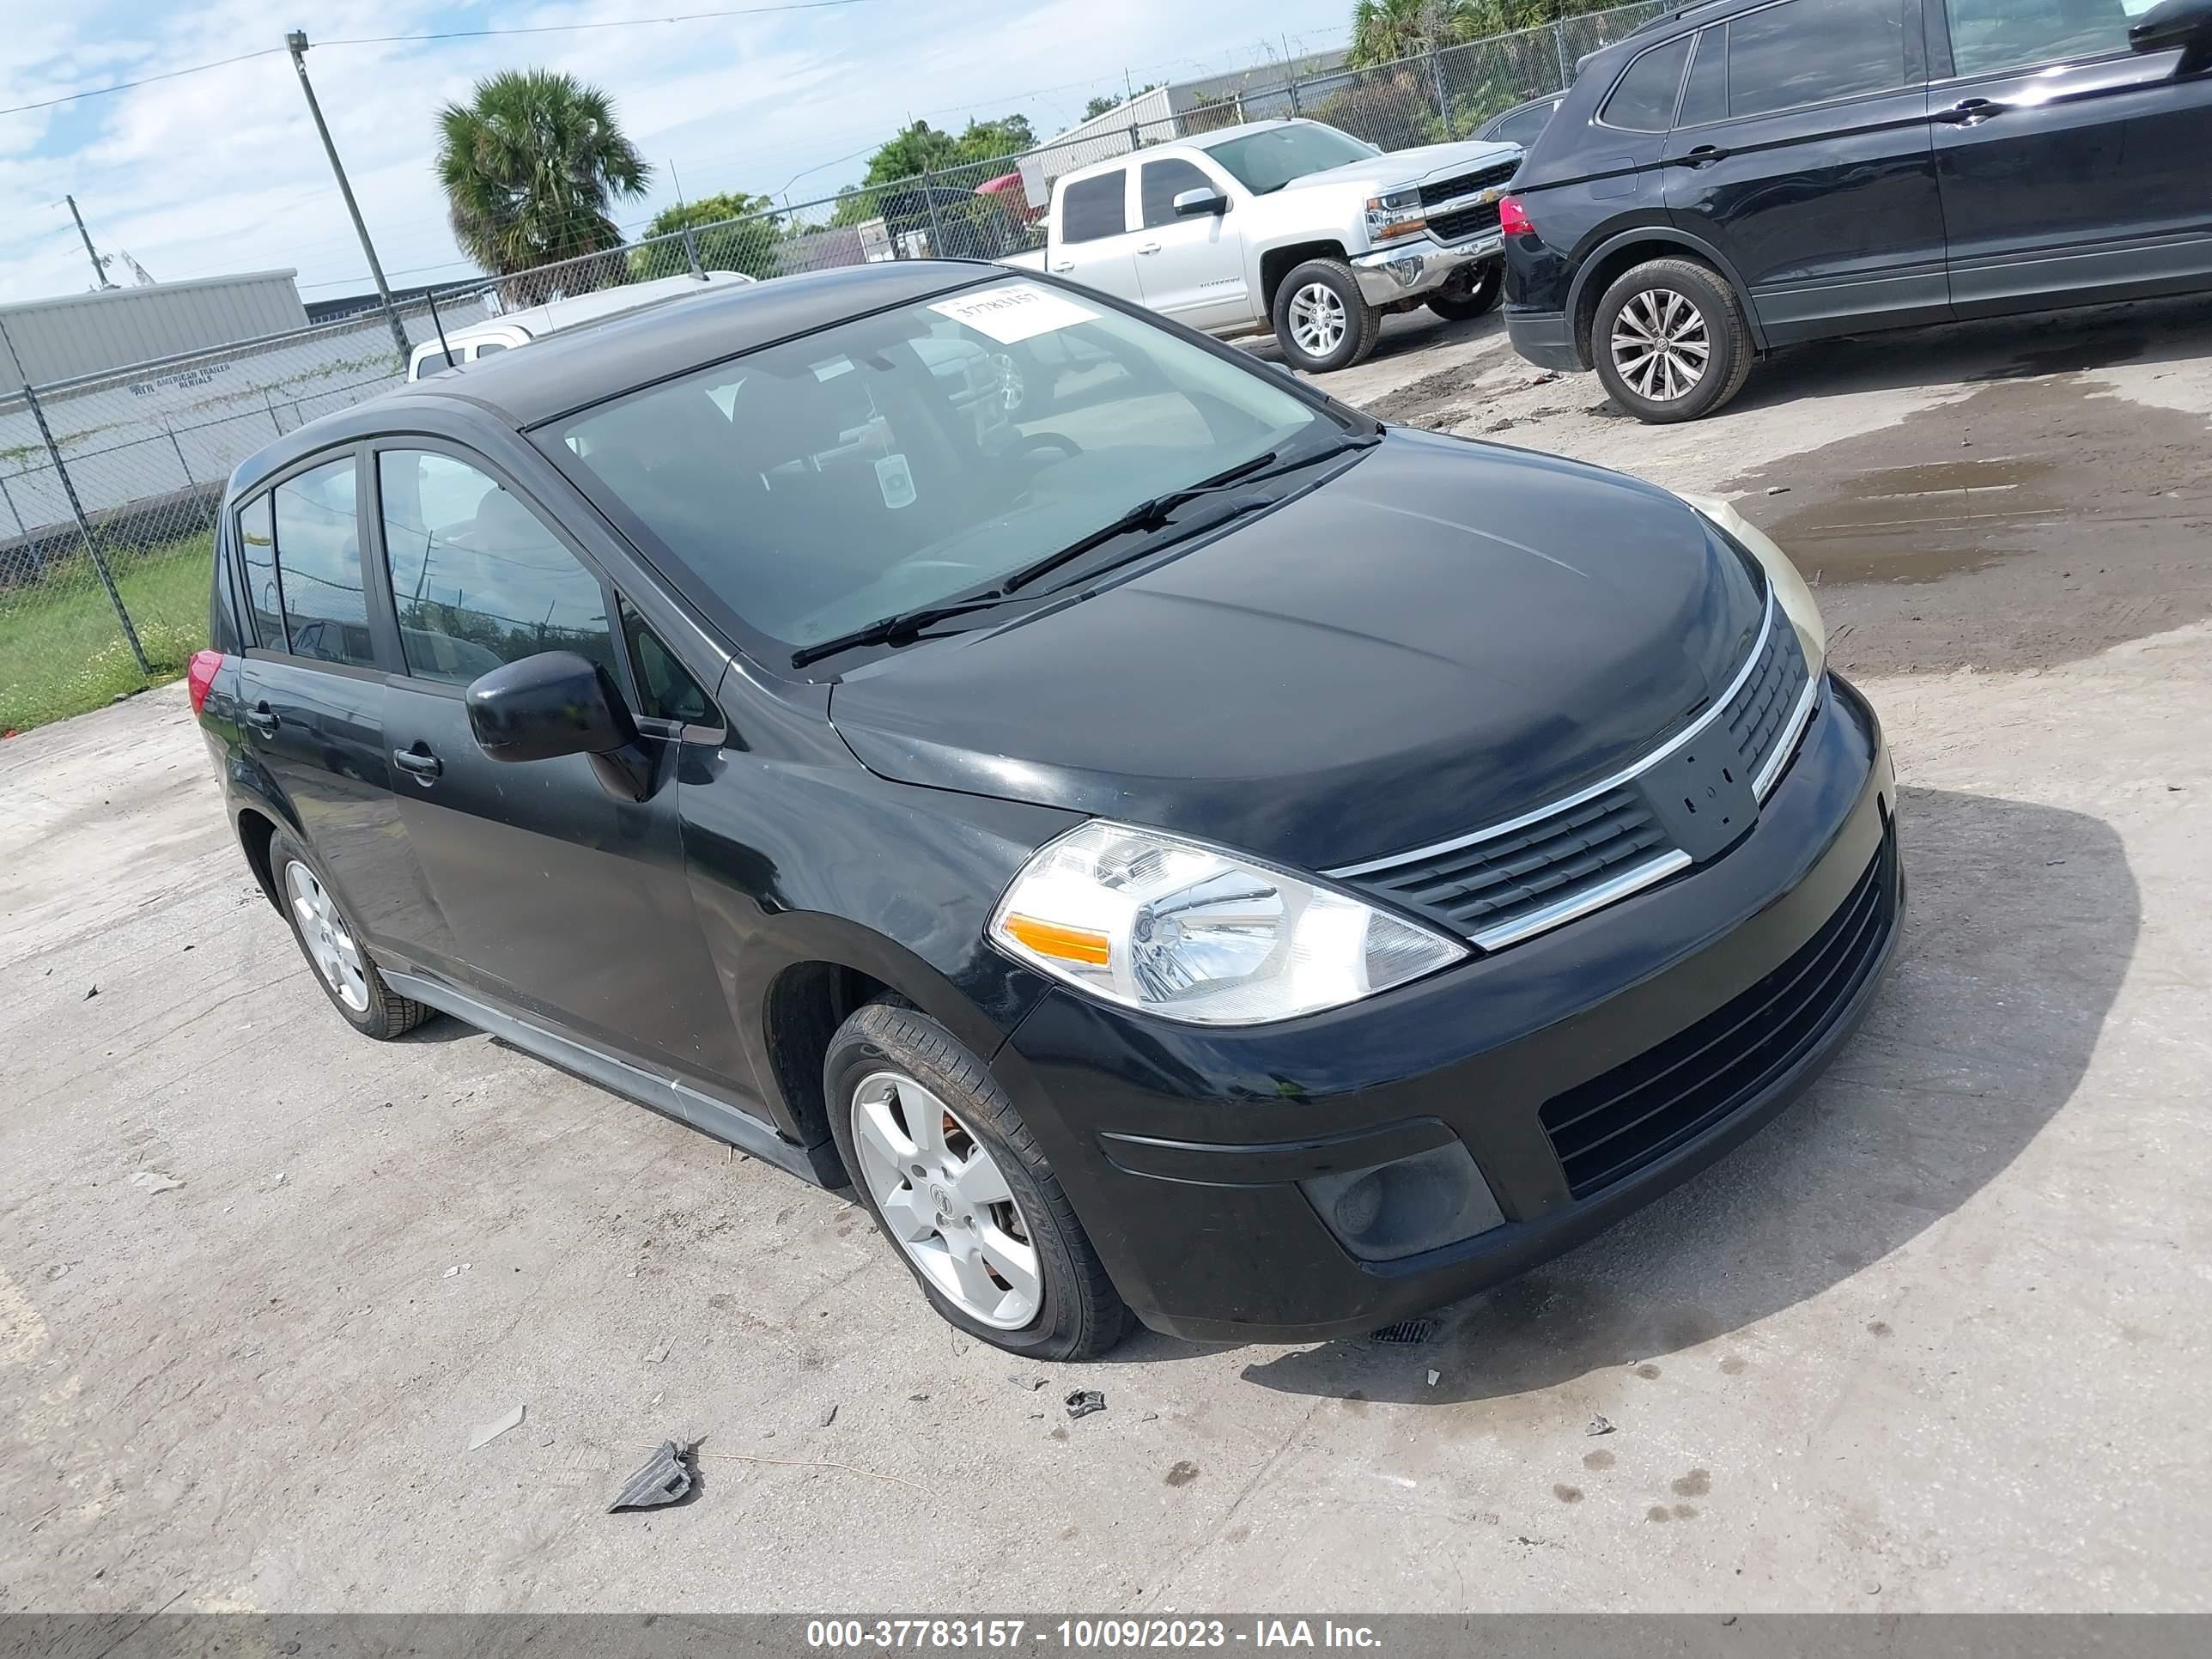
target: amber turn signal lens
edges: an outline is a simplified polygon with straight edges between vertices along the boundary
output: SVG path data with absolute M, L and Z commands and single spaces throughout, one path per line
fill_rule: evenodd
M 1104 966 L 1109 960 L 1110 945 L 1104 933 L 1053 924 L 1015 913 L 1006 917 L 1002 927 L 1012 938 L 1040 955 L 1075 963 Z

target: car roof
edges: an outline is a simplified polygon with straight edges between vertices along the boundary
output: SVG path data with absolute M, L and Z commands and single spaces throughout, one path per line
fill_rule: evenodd
M 235 490 L 333 441 L 405 428 L 408 410 L 429 404 L 448 410 L 470 406 L 520 430 L 703 366 L 877 311 L 1018 273 L 986 262 L 898 260 L 793 275 L 763 283 L 711 285 L 681 304 L 654 304 L 556 332 L 526 348 L 481 359 L 461 373 L 441 373 L 307 423 L 242 464 L 232 480 Z

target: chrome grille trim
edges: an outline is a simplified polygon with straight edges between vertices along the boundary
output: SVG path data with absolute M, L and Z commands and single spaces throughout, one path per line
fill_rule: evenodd
M 1606 881 L 1570 895 L 1549 905 L 1490 930 L 1473 934 L 1474 942 L 1486 951 L 1497 950 L 1553 928 L 1662 880 L 1692 864 L 1688 854 L 1674 849 Z
M 1807 683 L 1796 703 L 1753 781 L 1753 796 L 1763 803 L 1793 757 L 1820 697 L 1823 674 L 1813 672 L 1808 660 Z
M 1540 808 L 1471 834 L 1361 863 L 1324 870 L 1322 873 L 1330 878 L 1342 879 L 1372 874 L 1423 861 L 1504 836 L 1571 810 L 1601 794 L 1632 781 L 1692 741 L 1725 714 L 1740 690 L 1759 663 L 1779 608 L 1770 586 L 1760 629 L 1735 676 L 1698 718 L 1668 741 L 1619 772 Z

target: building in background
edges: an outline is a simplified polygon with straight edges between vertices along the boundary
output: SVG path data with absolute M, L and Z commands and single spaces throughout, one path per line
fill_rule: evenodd
M 44 385 L 216 346 L 255 339 L 303 326 L 309 320 L 295 287 L 295 270 L 290 269 L 132 287 L 0 306 L 0 387 Z

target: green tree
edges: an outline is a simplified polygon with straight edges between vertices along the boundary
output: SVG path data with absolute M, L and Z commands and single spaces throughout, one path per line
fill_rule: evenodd
M 448 199 L 450 222 L 458 246 L 487 271 L 503 276 L 620 246 L 623 238 L 607 213 L 615 200 L 644 194 L 653 170 L 620 131 L 607 94 L 566 74 L 534 70 L 501 72 L 477 83 L 468 103 L 448 105 L 440 112 L 436 173 Z
M 1095 96 L 1088 100 L 1084 113 L 1084 119 L 1089 120 L 1108 112 L 1136 97 L 1156 88 L 1161 83 L 1147 82 L 1132 93 L 1119 96 L 1109 94 Z
M 736 270 L 763 280 L 779 274 L 777 250 L 781 236 L 769 198 L 738 192 L 723 193 L 665 208 L 655 216 L 628 258 L 632 280 L 645 281 L 681 274 L 690 269 L 687 251 L 680 240 L 652 241 L 691 228 L 701 268 L 711 270 Z
M 1354 9 L 1350 62 L 1358 67 L 1385 63 L 1459 44 L 1488 32 L 1497 5 L 1479 3 L 1479 0 L 1358 0 Z

